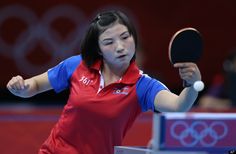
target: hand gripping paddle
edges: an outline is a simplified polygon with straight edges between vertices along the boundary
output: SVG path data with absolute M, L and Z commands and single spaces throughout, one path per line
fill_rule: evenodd
M 196 29 L 192 28 L 185 28 L 176 32 L 171 39 L 169 46 L 168 55 L 169 53 L 169 58 L 172 64 L 173 64 L 180 62 L 192 62 L 196 63 L 200 58 L 202 54 L 203 50 L 203 43 L 201 35 Z M 204 86 L 204 83 L 201 81 L 196 81 L 193 86 L 196 91 L 200 91 L 203 90 Z M 184 87 L 186 87 L 191 86 L 185 80 L 183 83 Z

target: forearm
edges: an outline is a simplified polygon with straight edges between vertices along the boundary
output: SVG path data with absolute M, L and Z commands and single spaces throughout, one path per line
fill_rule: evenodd
M 188 111 L 193 105 L 196 99 L 197 99 L 198 94 L 197 90 L 196 92 L 192 86 L 190 87 L 184 88 L 183 90 L 177 98 L 176 101 L 177 107 L 177 111 L 182 112 Z
M 190 87 L 184 88 L 182 92 L 178 95 L 175 94 L 168 91 L 163 90 L 158 93 L 157 94 L 155 98 L 154 103 L 156 109 L 162 112 L 182 112 L 187 111 L 191 108 L 195 101 L 198 95 L 198 93 L 192 86 Z M 179 74 L 182 80 L 186 81 L 188 83 L 193 85 L 196 81 L 201 81 L 201 75 L 199 70 L 196 64 L 192 63 L 176 63 L 174 66 L 178 68 L 179 68 Z
M 9 82 L 8 81 L 7 87 L 11 93 L 17 96 L 25 98 L 31 97 L 39 93 L 52 89 L 51 85 L 50 84 L 48 79 L 47 72 L 46 72 L 42 74 L 25 80 L 20 76 L 13 77 Z

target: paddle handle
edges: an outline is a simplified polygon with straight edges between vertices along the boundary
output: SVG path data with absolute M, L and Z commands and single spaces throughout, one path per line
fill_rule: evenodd
M 188 81 L 184 80 L 183 80 L 183 87 L 191 87 L 193 85 L 186 82 Z

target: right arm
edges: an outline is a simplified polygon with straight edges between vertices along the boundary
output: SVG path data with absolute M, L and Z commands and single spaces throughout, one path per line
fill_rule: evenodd
M 31 97 L 39 93 L 41 93 L 48 90 L 52 89 L 52 87 L 49 81 L 48 77 L 48 73 L 46 72 L 44 73 L 25 80 L 20 76 L 19 75 L 12 78 L 7 84 L 7 89 L 13 94 L 20 97 L 26 98 Z

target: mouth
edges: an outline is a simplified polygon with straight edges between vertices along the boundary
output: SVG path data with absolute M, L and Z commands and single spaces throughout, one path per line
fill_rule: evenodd
M 120 59 L 118 58 L 123 58 L 127 55 L 121 55 L 116 58 Z

